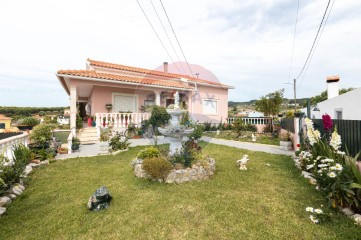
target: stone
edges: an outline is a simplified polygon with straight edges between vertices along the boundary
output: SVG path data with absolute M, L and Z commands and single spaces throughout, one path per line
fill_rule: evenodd
M 6 206 L 7 205 L 11 203 L 11 198 L 6 196 L 2 197 L 0 199 L 0 207 Z
M 90 197 L 87 204 L 88 209 L 93 211 L 97 211 L 105 209 L 109 207 L 112 199 L 111 194 L 110 196 L 109 192 L 105 186 L 102 186 L 102 187 L 96 190 L 92 196 L 90 196 Z
M 359 214 L 355 214 L 350 217 L 353 218 L 355 220 L 356 224 L 360 225 L 361 227 L 361 215 Z
M 14 194 L 10 194 L 8 195 L 12 200 L 16 199 L 16 195 Z
M 23 173 L 25 176 L 29 175 L 33 170 L 33 168 L 31 166 L 27 165 Z
M 341 212 L 347 216 L 351 216 L 355 214 L 354 213 L 351 209 L 347 208 L 341 208 Z
M 311 178 L 312 176 L 312 174 L 308 172 L 304 171 L 302 171 L 302 176 L 305 178 Z
M 18 186 L 14 186 L 11 191 L 12 191 L 12 193 L 18 196 L 22 194 L 23 192 Z
M 29 163 L 28 165 L 33 168 L 39 167 L 40 165 L 41 164 L 33 163 Z
M 0 207 L 0 216 L 4 214 L 6 212 L 6 208 L 2 207 Z
M 25 187 L 23 185 L 19 184 L 15 185 L 18 186 L 23 192 L 25 189 Z
M 45 161 L 41 161 L 40 164 L 41 165 L 48 165 L 49 164 L 49 160 L 43 160 Z
M 31 160 L 31 163 L 40 164 L 41 161 L 37 159 L 33 159 L 35 160 Z

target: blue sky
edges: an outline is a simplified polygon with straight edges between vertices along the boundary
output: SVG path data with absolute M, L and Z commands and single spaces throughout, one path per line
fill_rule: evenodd
M 164 50 L 147 22 L 135 0 L 85 0 L 71 1 L 20 0 L 18 1 L 0 1 L 0 105 L 33 106 L 64 106 L 69 104 L 68 97 L 54 75 L 58 69 L 84 69 L 87 58 L 152 69 L 159 67 L 165 61 L 172 62 Z M 293 35 L 298 0 L 247 0 L 243 1 L 217 0 L 178 1 L 162 0 L 165 6 L 188 60 L 192 64 L 197 64 L 211 71 L 222 82 L 237 87 L 229 93 L 229 99 L 235 101 L 248 101 L 282 88 L 286 89 L 286 97 L 293 97 L 292 85 L 284 85 L 298 74 L 308 54 L 328 0 L 300 0 L 300 4 L 292 70 L 289 74 Z M 300 78 L 298 88 L 298 97 L 310 97 L 326 89 L 325 78 L 330 75 L 341 75 L 340 87 L 360 87 L 361 37 L 361 1 L 355 0 L 335 1 L 332 11 L 305 76 Z M 175 56 L 152 7 L 149 0 L 139 0 L 171 55 L 176 60 Z M 158 0 L 152 0 L 175 46 L 177 46 Z

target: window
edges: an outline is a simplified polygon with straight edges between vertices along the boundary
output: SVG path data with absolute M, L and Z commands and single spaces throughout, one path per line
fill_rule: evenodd
M 342 110 L 336 110 L 335 115 L 336 115 L 336 119 L 342 119 Z
M 217 101 L 212 99 L 206 99 L 204 100 L 203 101 L 203 113 L 206 114 L 217 114 L 218 109 L 217 108 Z
M 128 94 L 123 94 L 113 93 L 113 109 L 112 107 L 113 112 L 136 112 L 137 106 L 137 99 L 136 95 Z
M 155 100 L 144 100 L 144 106 L 148 107 L 149 106 L 154 106 L 155 104 Z

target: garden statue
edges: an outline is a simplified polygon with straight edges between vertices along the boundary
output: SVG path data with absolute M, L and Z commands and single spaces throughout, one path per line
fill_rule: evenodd
M 103 186 L 95 191 L 95 192 L 89 199 L 87 205 L 88 209 L 93 211 L 97 211 L 102 210 L 109 207 L 112 198 L 107 189 L 105 186 Z
M 174 109 L 179 109 L 179 93 L 177 90 L 175 94 L 174 93 L 174 98 L 175 102 L 174 103 Z
M 255 135 L 252 133 L 252 142 L 256 142 L 256 140 L 257 140 Z
M 237 161 L 237 165 L 239 165 L 239 169 L 242 170 L 247 170 L 247 169 L 246 165 L 249 160 L 248 155 L 246 154 L 244 155 L 243 155 L 242 159 L 241 159 Z

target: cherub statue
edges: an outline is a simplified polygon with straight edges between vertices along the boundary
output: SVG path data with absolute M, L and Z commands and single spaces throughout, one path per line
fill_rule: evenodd
M 247 165 L 247 162 L 251 159 L 249 159 L 247 154 L 243 155 L 242 159 L 238 160 L 237 161 L 237 165 L 239 165 L 239 169 L 242 170 L 247 170 L 246 163 Z

